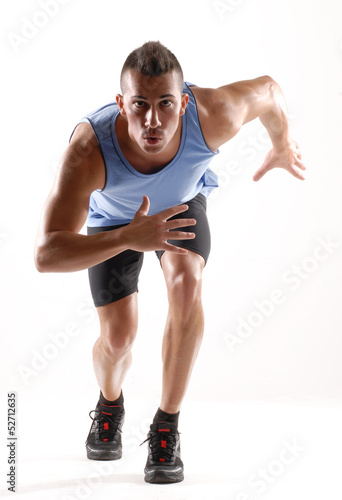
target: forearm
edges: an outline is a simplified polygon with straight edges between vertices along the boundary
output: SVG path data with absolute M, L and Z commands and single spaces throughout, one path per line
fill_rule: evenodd
M 43 272 L 69 272 L 78 271 L 89 268 L 106 260 L 118 254 L 127 249 L 124 239 L 124 228 L 120 228 L 115 230 L 102 232 L 92 235 L 84 235 L 68 231 L 56 231 L 48 234 L 43 237 L 37 242 L 35 250 L 35 261 L 38 271 Z
M 274 149 L 281 151 L 283 149 L 288 146 L 290 139 L 287 109 L 285 99 L 279 85 L 273 80 L 272 80 L 269 91 L 270 95 L 269 97 L 270 101 L 269 110 L 259 116 L 260 121 L 265 127 L 271 139 Z

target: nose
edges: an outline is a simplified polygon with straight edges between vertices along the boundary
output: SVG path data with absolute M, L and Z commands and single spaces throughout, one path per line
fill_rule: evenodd
M 158 113 L 156 108 L 151 106 L 146 115 L 145 126 L 150 128 L 153 129 L 157 128 L 157 127 L 161 126 L 161 123 L 159 119 Z

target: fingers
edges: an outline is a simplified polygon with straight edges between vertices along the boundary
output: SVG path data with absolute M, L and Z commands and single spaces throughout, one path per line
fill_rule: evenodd
M 143 196 L 143 201 L 140 207 L 137 212 L 141 215 L 147 215 L 149 210 L 150 204 L 149 198 L 147 196 Z
M 193 239 L 196 237 L 195 233 L 191 232 L 177 231 L 173 231 L 167 234 L 167 239 L 170 240 L 184 240 Z
M 301 160 L 302 160 L 302 154 L 301 154 L 299 146 L 297 142 L 295 141 L 293 141 L 295 145 L 296 149 L 297 150 L 293 153 L 298 157 L 296 158 L 295 159 L 295 165 L 299 167 L 302 170 L 306 170 L 306 168 L 304 164 L 303 164 Z
M 254 182 L 256 182 L 261 179 L 268 170 L 268 169 L 269 168 L 261 166 L 259 170 L 256 171 L 252 178 Z
M 182 213 L 188 210 L 188 205 L 184 204 L 185 205 L 181 205 L 174 207 L 172 207 L 161 212 L 157 215 L 160 217 L 165 221 L 177 214 Z
M 298 159 L 296 159 L 293 166 L 289 166 L 291 167 L 287 170 L 298 179 L 301 180 L 305 180 L 305 178 L 302 173 L 297 169 L 300 169 L 304 171 L 306 170 L 306 166 Z M 299 168 L 295 168 L 296 167 L 297 167 Z
M 188 250 L 185 249 L 180 247 L 177 247 L 171 244 L 167 243 L 165 243 L 163 248 L 161 249 L 164 250 L 169 251 L 169 252 L 180 255 L 186 255 L 188 254 Z
M 295 165 L 299 167 L 302 170 L 306 170 L 306 166 L 300 161 L 301 157 L 301 155 L 299 160 L 296 160 Z
M 196 225 L 197 221 L 194 219 L 175 219 L 165 223 L 165 227 L 167 230 L 171 230 L 175 228 L 186 227 Z
M 289 168 L 288 170 L 292 175 L 298 179 L 303 180 L 305 180 L 305 177 L 296 169 L 292 167 L 293 168 Z
M 294 162 L 294 163 L 284 167 L 285 170 L 298 179 L 302 180 L 306 180 L 305 179 L 303 175 L 299 169 L 297 168 L 296 167 L 297 162 Z M 305 168 L 303 164 L 304 169 L 302 170 L 305 170 Z
M 263 175 L 261 175 L 257 173 L 255 173 L 252 178 L 253 181 L 255 182 L 259 181 L 262 176 Z
M 255 182 L 261 179 L 269 170 L 273 168 L 271 165 L 269 160 L 270 160 L 272 154 L 272 150 L 270 151 L 269 151 L 265 158 L 263 163 L 260 168 L 256 171 L 252 178 Z

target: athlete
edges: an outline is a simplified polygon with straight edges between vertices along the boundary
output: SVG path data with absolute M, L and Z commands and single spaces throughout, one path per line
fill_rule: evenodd
M 279 85 L 269 76 L 229 84 L 216 89 L 199 87 L 184 81 L 182 69 L 176 57 L 159 42 L 148 42 L 128 55 L 121 72 L 121 94 L 116 95 L 116 101 L 89 113 L 76 124 L 59 166 L 54 185 L 44 208 L 35 246 L 35 263 L 39 272 L 69 272 L 88 269 L 91 291 L 100 321 L 100 335 L 93 348 L 94 369 L 100 390 L 98 403 L 90 415 L 93 420 L 86 442 L 87 458 L 98 460 L 115 460 L 122 456 L 121 432 L 125 413 L 122 386 L 132 360 L 131 349 L 137 332 L 138 316 L 137 296 L 139 275 L 145 251 L 156 250 L 166 282 L 169 306 L 162 346 L 163 371 L 161 400 L 148 434 L 148 456 L 145 469 L 145 482 L 168 483 L 182 481 L 184 477 L 178 428 L 179 413 L 203 335 L 204 319 L 201 298 L 202 273 L 210 253 L 210 235 L 206 212 L 206 199 L 217 184 L 217 177 L 209 166 L 219 147 L 235 136 L 244 124 L 258 117 L 270 136 L 273 146 L 253 178 L 256 182 L 267 172 L 275 167 L 284 169 L 297 178 L 303 180 L 303 165 L 298 145 L 290 136 L 285 101 Z M 86 221 L 87 235 L 79 233 Z

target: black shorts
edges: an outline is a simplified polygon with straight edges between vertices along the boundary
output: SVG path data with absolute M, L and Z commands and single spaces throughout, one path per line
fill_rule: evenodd
M 88 269 L 89 279 L 92 296 L 96 307 L 104 306 L 121 299 L 133 293 L 138 291 L 138 284 L 139 276 L 142 266 L 144 253 L 131 250 L 127 250 L 103 262 Z M 206 264 L 209 256 L 211 243 L 210 232 L 206 211 L 206 197 L 199 193 L 196 197 L 185 203 L 190 207 L 187 211 L 176 215 L 170 219 L 175 218 L 193 218 L 197 221 L 196 225 L 178 229 L 177 230 L 194 232 L 197 236 L 191 240 L 167 240 L 171 243 L 178 247 L 185 248 L 201 255 L 204 259 Z M 121 225 L 100 227 L 87 227 L 87 234 L 91 235 L 99 232 L 112 230 L 125 226 Z M 160 250 L 155 252 L 160 260 L 164 250 Z

